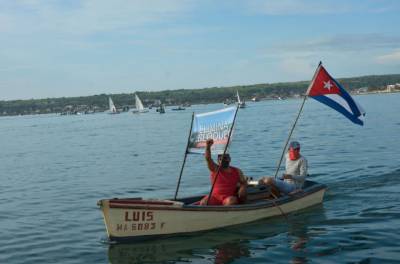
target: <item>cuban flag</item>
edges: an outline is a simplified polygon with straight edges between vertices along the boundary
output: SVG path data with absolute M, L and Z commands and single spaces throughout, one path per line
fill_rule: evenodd
M 360 119 L 361 116 L 365 116 L 365 112 L 359 104 L 357 104 L 347 91 L 333 78 L 330 75 L 322 65 L 321 62 L 317 69 L 313 79 L 307 91 L 307 95 L 312 98 L 334 109 L 342 114 L 356 124 L 363 125 L 363 120 Z

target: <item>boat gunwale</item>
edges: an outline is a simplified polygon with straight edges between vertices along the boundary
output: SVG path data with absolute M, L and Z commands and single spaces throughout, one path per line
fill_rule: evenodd
M 109 235 L 108 238 L 111 243 L 127 243 L 142 242 L 149 241 L 155 239 L 166 239 L 179 236 L 192 236 L 192 235 L 211 231 L 216 229 L 212 228 L 214 229 L 200 230 L 187 232 L 183 232 L 160 234 L 145 235 L 135 236 L 121 236 Z M 313 188 L 312 192 L 306 192 L 309 195 L 322 191 L 326 191 L 327 188 L 328 187 L 322 184 L 318 184 L 317 188 Z M 235 224 L 217 228 L 230 228 L 236 226 L 261 220 L 262 218 L 252 221 L 241 223 Z M 295 199 L 291 199 L 287 202 L 294 202 L 295 200 L 299 200 L 307 196 L 307 195 L 303 195 Z M 268 208 L 273 207 L 272 202 L 270 206 L 255 208 L 258 209 L 264 209 Z M 232 210 L 217 210 L 222 213 L 223 212 L 230 211 Z M 174 210 L 173 208 L 169 208 L 166 210 Z M 167 208 L 160 208 L 161 210 L 165 210 Z M 276 215 L 272 217 L 279 217 L 279 215 Z M 315 206 L 318 204 L 314 204 L 311 206 Z M 153 210 L 155 208 L 148 208 Z M 247 210 L 251 208 L 249 208 L 242 210 Z M 212 211 L 218 211 L 216 210 L 209 210 Z M 187 211 L 193 211 L 192 209 Z M 140 209 L 145 209 L 143 208 L 137 208 Z M 300 210 L 305 209 L 304 207 Z M 212 207 L 217 207 L 216 205 Z M 182 210 L 185 211 L 187 210 Z M 288 212 L 291 213 L 293 212 Z
M 130 201 L 126 201 L 129 199 L 122 199 L 123 201 L 118 201 L 119 199 L 102 200 L 99 202 L 105 201 L 109 201 L 109 208 L 116 209 L 130 209 L 161 210 L 186 211 L 214 211 L 218 212 L 237 211 L 245 211 L 254 210 L 278 206 L 283 205 L 290 202 L 301 199 L 307 196 L 322 190 L 326 190 L 327 186 L 319 183 L 313 182 L 313 185 L 309 186 L 301 192 L 296 193 L 292 195 L 286 195 L 277 199 L 270 200 L 264 199 L 258 200 L 252 203 L 235 205 L 229 206 L 203 206 L 191 204 L 185 204 L 179 205 L 179 201 L 175 205 L 173 200 L 158 201 L 146 200 L 141 200 L 142 202 L 136 200 Z M 159 205 L 166 205 L 164 206 L 156 206 L 160 203 Z M 118 203 L 113 205 L 113 202 Z

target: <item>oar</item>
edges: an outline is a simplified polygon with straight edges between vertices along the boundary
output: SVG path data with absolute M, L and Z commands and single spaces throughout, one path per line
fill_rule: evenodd
M 289 224 L 289 219 L 286 213 L 284 213 L 284 212 L 281 208 L 281 207 L 276 204 L 274 200 L 271 200 L 271 201 L 275 207 L 277 207 L 281 213 L 285 218 L 288 224 Z M 271 195 L 276 199 L 278 199 L 278 197 L 274 194 L 271 192 Z
M 271 201 L 275 207 L 279 208 L 278 209 L 285 218 L 288 224 L 289 224 L 289 220 L 287 214 L 283 211 L 279 205 L 278 206 L 274 200 L 271 200 Z M 278 198 L 275 194 L 270 191 L 271 196 L 272 195 L 274 199 L 278 199 Z M 258 184 L 258 181 L 254 181 L 254 182 L 251 183 L 253 184 Z

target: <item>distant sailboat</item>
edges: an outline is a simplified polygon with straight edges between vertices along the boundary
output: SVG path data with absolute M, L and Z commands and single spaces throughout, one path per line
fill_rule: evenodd
M 241 101 L 238 91 L 237 92 L 237 101 L 239 108 L 245 108 L 246 106 L 245 101 Z
M 137 94 L 135 94 L 135 109 L 133 109 L 132 113 L 144 113 L 149 112 L 149 110 L 144 108 L 143 104 Z
M 110 96 L 109 99 L 109 112 L 107 113 L 112 114 L 119 114 L 119 112 L 116 108 Z

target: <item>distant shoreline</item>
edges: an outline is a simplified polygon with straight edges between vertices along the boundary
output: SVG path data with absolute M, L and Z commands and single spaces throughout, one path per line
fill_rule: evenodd
M 51 114 L 54 115 L 85 115 L 85 113 L 79 113 L 63 114 L 59 112 L 49 112 L 47 113 L 31 113 L 15 115 L 0 115 L 0 117 L 22 116 L 39 115 Z M 400 90 L 397 90 L 393 91 L 389 91 L 391 92 L 385 91 L 373 91 L 361 93 L 350 93 L 353 95 L 357 96 L 361 96 L 375 94 L 391 94 L 400 93 Z M 297 99 L 301 100 L 302 96 L 298 97 L 286 97 L 285 99 L 271 98 L 263 98 L 258 101 L 275 101 L 293 99 Z M 209 103 L 203 103 L 193 104 L 196 105 L 217 104 L 221 102 L 211 102 Z M 108 110 L 106 110 L 102 111 L 93 112 L 90 114 L 99 113 L 103 113 L 107 111 Z M 167 105 L 171 107 L 175 105 Z M 250 101 L 250 102 L 254 103 L 258 102 L 254 102 Z
M 400 90 L 388 91 L 384 91 L 376 90 L 378 91 L 373 91 L 362 93 L 350 93 L 353 95 L 362 95 L 377 94 L 387 94 L 396 93 L 400 93 Z
M 186 89 L 155 91 L 150 92 L 140 91 L 136 92 L 141 99 L 145 107 L 156 107 L 162 104 L 169 106 L 178 106 L 187 107 L 193 104 L 199 104 L 222 103 L 231 104 L 236 102 L 236 93 L 239 92 L 241 99 L 247 102 L 251 101 L 266 100 L 282 100 L 290 98 L 301 98 L 308 88 L 309 81 L 298 81 L 300 82 L 272 83 L 225 87 L 216 87 L 197 89 Z M 0 116 L 28 115 L 56 113 L 66 115 L 87 114 L 108 111 L 108 98 L 111 97 L 116 107 L 121 111 L 128 111 L 134 107 L 134 93 L 128 94 L 103 94 L 90 96 L 19 100 L 0 101 Z M 400 74 L 392 74 L 390 75 L 376 75 L 357 77 L 338 79 L 346 90 L 355 95 L 396 93 L 400 92 Z

